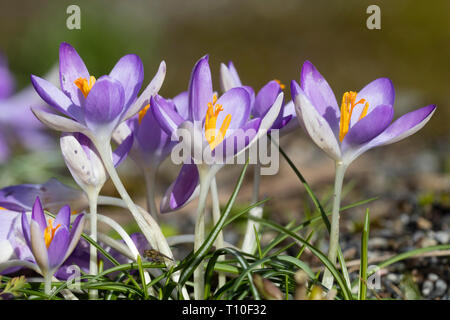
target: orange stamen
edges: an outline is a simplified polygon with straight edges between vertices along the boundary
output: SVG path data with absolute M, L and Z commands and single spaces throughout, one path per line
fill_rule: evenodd
M 74 83 L 80 90 L 83 94 L 85 98 L 86 98 L 96 81 L 96 79 L 94 76 L 90 76 L 89 81 L 86 79 L 81 77 L 75 80 Z
M 226 116 L 219 130 L 218 135 L 216 131 L 217 123 L 217 119 L 220 112 L 224 110 L 222 105 L 216 105 L 217 97 L 214 93 L 213 101 L 208 103 L 208 106 L 206 114 L 205 123 L 205 137 L 208 142 L 211 149 L 212 150 L 224 140 L 226 132 L 227 131 L 231 121 L 231 115 L 229 114 Z
M 361 99 L 356 102 L 357 93 L 352 91 L 348 91 L 350 92 L 345 92 L 342 99 L 341 108 L 340 128 L 339 137 L 341 143 L 349 130 L 352 114 L 355 107 L 360 104 L 364 104 L 364 107 L 358 120 L 359 121 L 367 115 L 369 104 L 365 99 Z
M 138 119 L 139 125 L 141 124 L 142 120 L 147 113 L 149 108 L 150 108 L 150 104 L 147 104 L 143 109 L 139 111 Z
M 55 235 L 56 230 L 62 225 L 58 224 L 55 228 L 53 228 L 51 219 L 48 219 L 48 224 L 44 231 L 44 238 L 47 249 L 50 245 Z
M 276 81 L 280 87 L 281 90 L 284 90 L 285 89 L 285 85 L 279 80 L 278 79 L 274 79 L 275 83 Z

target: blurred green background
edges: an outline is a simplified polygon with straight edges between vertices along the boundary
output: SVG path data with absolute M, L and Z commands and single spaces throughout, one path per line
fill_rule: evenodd
M 350 90 L 358 91 L 367 83 L 379 77 L 388 77 L 393 80 L 396 91 L 396 116 L 432 103 L 439 105 L 436 114 L 420 133 L 389 149 L 391 153 L 399 148 L 407 149 L 409 157 L 416 157 L 416 150 L 427 149 L 438 159 L 438 173 L 447 172 L 450 165 L 448 151 L 450 132 L 448 122 L 450 114 L 449 80 L 450 62 L 450 1 L 330 1 L 268 0 L 236 1 L 226 0 L 204 1 L 197 0 L 137 1 L 31 1 L 1 1 L 0 6 L 0 49 L 6 53 L 12 70 L 18 81 L 19 88 L 28 85 L 30 74 L 44 75 L 58 60 L 58 45 L 63 41 L 71 43 L 83 58 L 91 73 L 97 76 L 108 73 L 118 59 L 126 53 L 136 53 L 142 58 L 146 74 L 145 83 L 150 80 L 161 60 L 165 60 L 168 66 L 166 79 L 160 94 L 170 97 L 186 89 L 193 64 L 204 54 L 209 53 L 215 84 L 218 90 L 219 64 L 230 60 L 234 62 L 244 83 L 259 88 L 271 79 L 279 79 L 289 87 L 290 79 L 298 79 L 302 63 L 307 59 L 313 62 L 330 83 L 339 101 L 343 92 Z M 81 9 L 81 30 L 69 30 L 66 26 L 66 7 L 76 3 Z M 366 29 L 367 7 L 375 3 L 381 7 L 381 30 Z M 19 175 L 16 182 L 41 182 L 33 178 L 29 181 Z M 289 139 L 306 136 L 301 133 Z

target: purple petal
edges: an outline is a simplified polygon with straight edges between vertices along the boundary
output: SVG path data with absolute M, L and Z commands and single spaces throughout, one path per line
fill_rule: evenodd
M 237 71 L 232 61 L 229 61 L 228 66 L 229 71 L 233 78 L 233 79 L 237 86 L 242 86 L 242 83 L 239 76 Z
M 5 99 L 9 97 L 13 93 L 15 86 L 14 78 L 9 70 L 7 65 L 6 58 L 2 55 L 0 53 L 0 99 Z
M 82 110 L 72 102 L 72 100 L 50 82 L 37 76 L 31 75 L 31 81 L 36 91 L 43 100 L 52 107 L 65 115 L 77 120 L 82 121 Z
M 180 116 L 186 120 L 189 118 L 189 96 L 187 91 L 184 91 L 179 94 L 172 99 L 175 105 L 176 110 Z
M 356 100 L 365 99 L 369 103 L 368 114 L 377 107 L 381 105 L 389 105 L 393 106 L 395 98 L 395 92 L 394 87 L 391 80 L 387 78 L 380 78 L 371 82 L 358 92 Z M 352 114 L 351 121 L 351 126 L 357 122 L 363 109 L 361 106 L 356 106 Z
M 166 192 L 161 202 L 160 207 L 160 212 L 165 213 L 176 210 L 188 203 L 197 187 L 199 179 L 199 175 L 197 167 L 195 164 L 184 164 L 181 169 L 179 175 Z
M 69 227 L 70 223 L 71 211 L 70 206 L 66 205 L 59 210 L 54 222 L 54 226 L 61 224 L 61 226 Z
M 87 128 L 81 123 L 71 119 L 51 113 L 46 111 L 32 108 L 32 111 L 36 118 L 51 129 L 64 132 L 86 132 Z
M 25 212 L 23 212 L 21 217 L 22 229 L 25 241 L 31 250 L 31 243 L 30 230 L 30 226 L 27 215 Z
M 216 105 L 221 105 L 223 109 L 219 114 L 217 121 L 217 129 L 219 129 L 224 120 L 227 115 L 231 115 L 231 121 L 228 130 L 240 128 L 246 123 L 249 118 L 250 114 L 250 99 L 247 90 L 241 87 L 237 87 L 231 89 L 226 92 L 217 100 Z
M 113 79 L 108 76 L 103 76 L 95 83 L 88 95 L 85 102 L 85 119 L 88 126 L 92 129 L 94 129 L 98 126 L 104 125 L 112 122 L 120 116 L 124 109 L 124 91 L 122 85 L 118 81 Z
M 393 107 L 389 105 L 382 105 L 377 107 L 370 113 L 362 119 L 357 122 L 348 132 L 342 142 L 342 150 L 345 152 L 346 149 L 365 143 L 373 139 L 381 133 L 388 127 L 392 120 L 394 112 Z
M 174 110 L 173 107 L 168 101 L 157 95 L 157 96 L 151 98 L 150 107 L 152 113 L 156 120 L 159 124 L 161 128 L 165 131 L 167 135 L 171 136 L 175 133 L 177 128 L 186 120 Z
M 211 73 L 208 61 L 208 56 L 206 55 L 199 60 L 196 64 L 192 72 L 188 90 L 189 94 L 189 110 L 190 120 L 195 121 L 204 121 L 206 114 L 207 106 L 209 102 L 212 102 L 213 94 L 212 86 Z
M 264 116 L 275 101 L 278 95 L 281 91 L 280 85 L 275 81 L 270 81 L 257 93 L 255 101 L 252 111 L 252 115 L 256 117 L 264 117 Z
M 56 231 L 53 239 L 50 244 L 48 248 L 49 269 L 53 269 L 53 268 L 57 267 L 63 263 L 63 260 L 66 255 L 70 239 L 69 230 L 65 227 L 61 225 Z
M 133 54 L 129 54 L 121 58 L 114 67 L 110 74 L 109 74 L 111 78 L 117 80 L 122 84 L 124 91 L 125 104 L 126 108 L 135 100 L 140 89 L 141 88 L 144 76 L 144 72 L 143 65 L 141 60 L 138 55 Z
M 89 80 L 90 75 L 83 61 L 74 48 L 70 44 L 66 43 L 61 43 L 59 50 L 60 79 L 61 88 L 64 92 L 76 105 L 80 106 L 82 101 L 85 99 L 82 93 L 79 89 L 74 83 L 78 78 L 83 78 Z
M 70 230 L 70 239 L 68 247 L 66 251 L 66 256 L 63 260 L 67 259 L 68 256 L 72 253 L 80 239 L 81 235 L 82 234 L 85 222 L 85 214 L 81 214 L 77 216 L 75 220 L 72 224 L 72 226 Z
M 130 134 L 113 152 L 113 163 L 115 167 L 118 167 L 122 161 L 126 158 L 133 144 L 134 139 L 132 134 Z
M 36 221 L 39 225 L 43 233 L 47 226 L 47 224 L 41 202 L 39 196 L 38 198 L 37 196 L 32 209 L 32 220 Z
M 35 220 L 31 219 L 30 226 L 30 234 L 31 250 L 36 262 L 40 268 L 42 272 L 46 272 L 48 269 L 48 254 L 44 238 L 44 234 L 39 225 Z
M 340 112 L 335 95 L 328 83 L 311 62 L 305 61 L 301 71 L 301 87 L 306 95 L 317 110 L 320 115 L 327 119 L 330 125 L 336 126 L 335 119 L 339 119 Z

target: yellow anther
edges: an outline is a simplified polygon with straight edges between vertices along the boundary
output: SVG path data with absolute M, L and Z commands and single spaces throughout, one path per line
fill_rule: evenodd
M 6 208 L 2 207 L 0 207 L 0 210 L 8 210 Z
M 78 212 L 75 210 L 74 209 L 71 213 L 71 215 L 76 215 Z
M 365 99 L 361 99 L 356 102 L 357 93 L 352 91 L 348 91 L 350 92 L 345 92 L 342 99 L 341 108 L 340 128 L 339 137 L 341 143 L 349 130 L 352 114 L 354 109 L 356 105 L 360 104 L 364 104 L 364 107 L 358 120 L 359 121 L 367 115 L 369 104 Z
M 85 99 L 94 85 L 96 81 L 96 79 L 94 76 L 90 76 L 89 81 L 87 79 L 83 78 L 79 78 L 74 81 L 74 83 L 80 90 L 83 94 Z
M 55 235 L 56 231 L 61 225 L 59 224 L 54 228 L 53 228 L 51 219 L 48 219 L 48 224 L 44 231 L 44 238 L 47 249 L 50 245 Z
M 139 111 L 138 120 L 139 125 L 141 124 L 142 120 L 147 113 L 149 108 L 150 108 L 150 104 L 147 104 L 144 108 Z
M 280 87 L 281 90 L 284 90 L 285 89 L 285 85 L 279 80 L 278 79 L 274 79 L 275 83 L 276 81 Z
M 217 97 L 214 93 L 213 101 L 208 103 L 208 106 L 206 114 L 205 123 L 205 137 L 208 142 L 211 149 L 212 150 L 224 140 L 227 131 L 231 121 L 231 115 L 229 114 L 227 115 L 222 123 L 218 133 L 217 133 L 216 129 L 217 125 L 217 119 L 219 114 L 223 109 L 222 105 L 216 105 Z

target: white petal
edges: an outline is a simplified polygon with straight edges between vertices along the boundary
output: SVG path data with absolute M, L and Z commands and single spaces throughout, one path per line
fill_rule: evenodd
M 1 240 L 0 243 L 0 263 L 2 263 L 8 261 L 12 256 L 14 252 L 14 251 L 9 241 L 7 240 Z
M 303 123 L 308 133 L 315 143 L 331 157 L 335 160 L 341 160 L 341 152 L 339 144 L 331 128 L 328 123 L 317 111 L 303 92 L 299 92 L 294 101 L 298 118 L 303 120 Z
M 39 225 L 35 220 L 31 220 L 30 225 L 30 238 L 32 250 L 33 255 L 39 267 L 44 274 L 48 271 L 48 256 L 47 249 L 45 243 L 43 234 Z
M 32 111 L 37 118 L 44 124 L 50 128 L 58 131 L 67 132 L 79 132 L 83 133 L 87 135 L 87 128 L 83 125 L 71 119 L 41 110 L 33 108 L 32 107 Z
M 241 85 L 237 83 L 236 83 L 230 71 L 226 65 L 222 63 L 221 62 L 220 71 L 220 83 L 222 91 L 223 92 L 225 92 L 235 87 L 237 87 Z
M 137 99 L 130 107 L 127 111 L 122 121 L 124 121 L 132 117 L 137 113 L 144 107 L 150 103 L 150 97 L 156 95 L 159 91 L 164 81 L 166 73 L 166 66 L 165 61 L 162 61 L 156 74 L 141 95 Z

